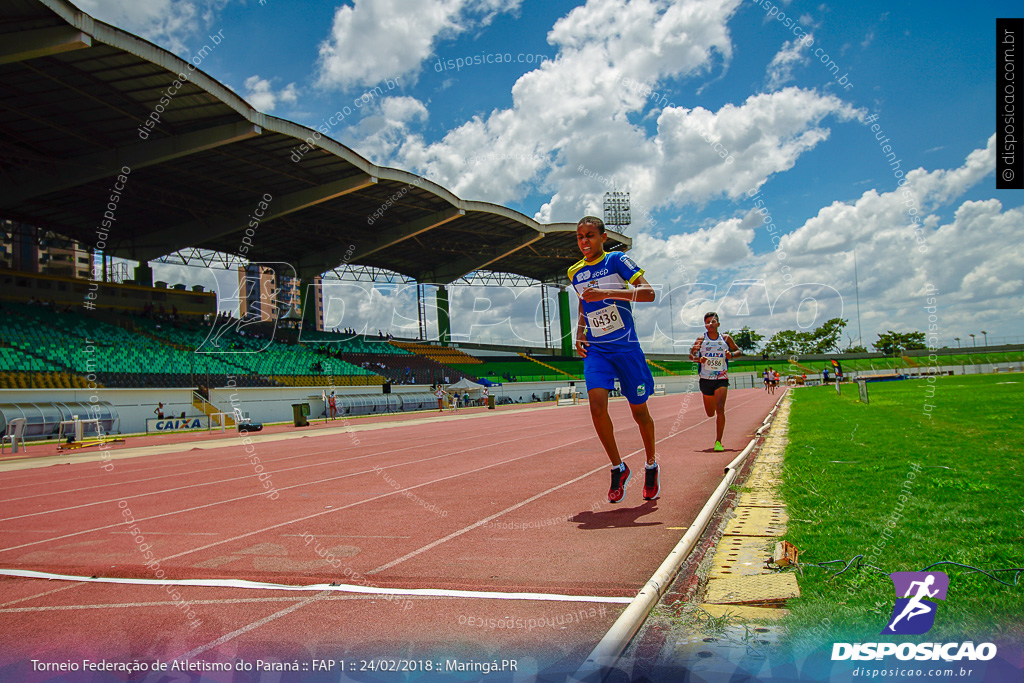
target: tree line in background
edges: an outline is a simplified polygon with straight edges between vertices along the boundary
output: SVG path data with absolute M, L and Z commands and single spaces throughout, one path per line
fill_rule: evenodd
M 854 345 L 851 337 L 846 348 L 841 350 L 840 343 L 843 332 L 849 321 L 841 318 L 832 318 L 820 326 L 810 331 L 782 330 L 775 333 L 765 344 L 763 351 L 772 356 L 801 355 L 836 353 L 864 353 L 868 350 L 863 345 Z M 925 349 L 925 333 L 916 331 L 903 333 L 890 330 L 878 336 L 878 341 L 871 344 L 878 352 L 888 355 L 898 351 Z M 764 336 L 744 325 L 738 332 L 729 333 L 739 348 L 746 352 L 751 352 L 757 349 Z

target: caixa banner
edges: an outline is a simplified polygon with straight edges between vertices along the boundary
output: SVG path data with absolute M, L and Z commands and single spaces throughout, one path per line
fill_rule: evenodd
M 164 419 L 156 418 L 149 418 L 146 422 L 146 433 L 191 430 L 203 430 L 208 429 L 209 419 L 207 416 L 194 416 L 196 417 L 176 418 L 168 418 Z

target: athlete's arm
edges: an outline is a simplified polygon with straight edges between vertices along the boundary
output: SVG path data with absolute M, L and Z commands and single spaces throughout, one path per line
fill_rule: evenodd
M 641 274 L 632 282 L 633 286 L 626 289 L 612 289 L 586 288 L 581 295 L 583 299 L 589 302 L 610 299 L 624 300 L 634 302 L 653 302 L 657 295 L 652 287 Z
M 703 361 L 698 356 L 701 344 L 703 340 L 703 336 L 698 338 L 697 338 L 690 350 L 689 357 L 691 361 Z
M 575 342 L 575 347 L 577 352 L 581 357 L 585 358 L 587 354 L 586 348 L 589 342 L 586 341 L 586 320 L 584 310 L 581 302 L 579 309 L 578 321 Z
M 727 358 L 730 359 L 738 357 L 744 354 L 742 352 L 734 341 L 728 334 L 722 336 L 730 349 L 731 353 L 727 353 Z

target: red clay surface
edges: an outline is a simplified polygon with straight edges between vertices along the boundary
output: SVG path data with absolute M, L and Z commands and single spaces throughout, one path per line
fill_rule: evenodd
M 715 424 L 704 415 L 699 394 L 656 397 L 649 402 L 657 426 L 663 497 L 643 502 L 643 446 L 624 400 L 611 403 L 620 451 L 635 474 L 620 505 L 607 503 L 608 462 L 595 435 L 587 406 L 419 415 L 379 424 L 351 420 L 357 430 L 285 427 L 253 436 L 250 455 L 238 437 L 152 437 L 151 446 L 170 445 L 177 451 L 137 457 L 20 469 L 0 474 L 0 567 L 75 575 L 146 579 L 241 579 L 293 585 L 336 583 L 378 587 L 545 593 L 603 597 L 633 597 L 680 538 L 723 476 L 723 467 L 742 449 L 778 397 L 754 389 L 730 392 L 724 453 L 711 452 Z M 4 621 L 0 680 L 57 680 L 31 663 L 105 659 L 114 662 L 191 660 L 209 662 L 297 661 L 302 669 L 277 680 L 339 680 L 338 663 L 330 674 L 312 672 L 313 660 L 344 660 L 354 680 L 397 680 L 401 673 L 352 672 L 362 658 L 488 661 L 515 658 L 519 676 L 542 672 L 556 679 L 574 671 L 623 609 L 624 604 L 461 597 L 389 597 L 339 592 L 296 592 L 219 587 L 111 584 L 0 577 L 0 612 Z M 202 680 L 261 680 L 256 670 L 247 674 L 206 672 Z M 127 673 L 79 673 L 62 680 L 128 680 Z M 41 458 L 34 465 L 70 460 L 61 456 Z M 481 672 L 446 676 L 477 681 Z M 160 564 L 147 569 L 146 549 Z
M 229 427 L 222 431 L 218 429 L 180 432 L 122 435 L 110 435 L 108 445 L 113 451 L 146 446 L 161 446 L 197 442 L 216 442 L 237 433 L 235 427 Z M 298 431 L 313 433 L 325 429 L 335 428 L 344 422 L 349 422 L 354 426 L 415 420 L 436 415 L 440 411 L 430 410 L 360 416 L 346 420 L 341 419 L 329 420 L 320 417 L 311 418 L 307 427 L 297 429 L 291 425 L 268 425 L 259 433 L 266 434 L 292 434 Z M 86 446 L 64 445 L 60 448 L 57 442 L 30 444 L 29 449 L 21 449 L 15 454 L 9 449 L 0 455 L 0 463 L 50 456 L 67 458 L 74 455 L 98 453 L 101 449 L 99 444 L 86 437 Z M 496 406 L 496 411 L 519 410 L 530 407 L 554 405 L 549 403 L 516 404 Z M 462 416 L 486 412 L 488 408 L 480 407 L 460 408 L 456 414 Z

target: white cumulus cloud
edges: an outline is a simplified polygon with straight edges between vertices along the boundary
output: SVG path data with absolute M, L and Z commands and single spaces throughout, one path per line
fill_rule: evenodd
M 263 112 L 270 113 L 274 111 L 278 103 L 296 104 L 298 99 L 298 90 L 295 83 L 290 83 L 281 90 L 275 91 L 270 80 L 260 78 L 258 74 L 245 79 L 244 86 L 246 91 L 245 98 L 255 109 Z
M 139 35 L 180 55 L 188 55 L 188 46 L 207 36 L 203 33 L 212 28 L 221 9 L 227 4 L 229 0 L 147 0 L 143 2 L 138 0 L 78 0 L 74 3 L 84 11 L 100 20 Z
M 352 5 L 343 5 L 336 10 L 329 37 L 320 44 L 316 84 L 323 89 L 347 89 L 358 85 L 371 87 L 389 79 L 406 76 L 408 81 L 414 81 L 423 61 L 432 55 L 438 41 L 452 37 L 475 26 L 488 23 L 497 13 L 512 11 L 518 8 L 521 0 L 355 0 Z

